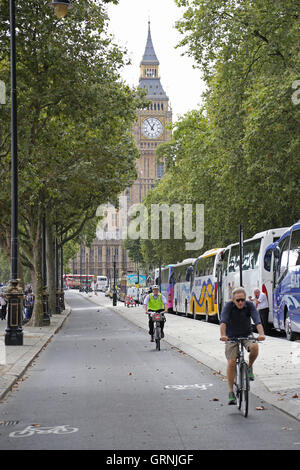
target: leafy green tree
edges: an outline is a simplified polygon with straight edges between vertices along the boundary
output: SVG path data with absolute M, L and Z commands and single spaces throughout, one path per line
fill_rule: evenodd
M 106 31 L 107 19 L 102 3 L 86 0 L 80 0 L 64 20 L 56 20 L 46 4 L 26 0 L 17 5 L 16 16 L 19 25 L 17 39 L 17 57 L 19 166 L 20 252 L 22 261 L 31 267 L 36 295 L 33 324 L 40 325 L 42 317 L 41 238 L 43 217 L 55 236 L 63 235 L 63 243 L 80 236 L 86 224 L 94 218 L 98 204 L 112 200 L 136 178 L 135 159 L 139 156 L 130 131 L 137 108 L 142 105 L 141 95 L 131 90 L 120 80 L 119 71 L 124 63 L 124 54 L 114 46 Z M 8 112 L 10 106 L 9 100 L 0 117 L 0 174 L 2 179 L 1 192 L 1 225 L 5 240 L 9 240 L 9 173 L 10 157 L 8 145 L 10 134 Z M 9 44 L 7 3 L 0 1 L 0 78 L 7 83 L 9 75 L 8 56 Z

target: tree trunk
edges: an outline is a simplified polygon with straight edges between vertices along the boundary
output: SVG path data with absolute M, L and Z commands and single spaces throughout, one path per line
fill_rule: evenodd
M 30 237 L 34 240 L 33 245 L 33 269 L 32 273 L 33 281 L 33 290 L 35 297 L 34 307 L 31 319 L 29 323 L 32 326 L 43 326 L 43 289 L 42 266 L 42 217 L 39 211 L 37 216 L 36 223 L 32 225 L 32 230 L 34 230 L 34 236 Z

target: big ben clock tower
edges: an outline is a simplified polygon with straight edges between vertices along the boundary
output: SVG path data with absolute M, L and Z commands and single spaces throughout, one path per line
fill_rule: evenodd
M 167 123 L 172 122 L 172 112 L 169 103 L 169 99 L 164 90 L 161 83 L 159 71 L 159 63 L 154 49 L 151 35 L 150 22 L 148 24 L 148 36 L 145 51 L 140 66 L 140 70 L 139 87 L 147 91 L 147 97 L 151 103 L 147 108 L 138 111 L 138 118 L 133 130 L 134 137 L 141 156 L 137 163 L 138 178 L 130 190 L 130 200 L 129 205 L 143 201 L 148 191 L 153 187 L 155 180 L 161 178 L 164 170 L 163 164 L 157 164 L 156 159 L 156 150 L 157 146 L 164 142 L 169 141 L 171 137 L 171 131 L 166 128 Z
M 139 110 L 137 114 L 138 118 L 133 128 L 133 135 L 140 153 L 140 157 L 137 161 L 137 170 L 138 178 L 131 187 L 126 190 L 123 195 L 127 200 L 127 208 L 134 204 L 142 202 L 148 191 L 152 189 L 156 180 L 162 177 L 164 169 L 163 164 L 156 164 L 156 150 L 159 145 L 171 139 L 171 131 L 165 126 L 172 121 L 172 113 L 168 98 L 161 84 L 159 72 L 159 62 L 155 53 L 151 37 L 150 22 L 148 22 L 148 34 L 145 51 L 140 66 L 139 87 L 146 90 L 150 104 L 148 108 Z M 106 275 L 112 284 L 114 276 L 118 279 L 122 273 L 136 270 L 136 264 L 129 258 L 122 239 L 108 238 L 102 239 L 96 239 L 90 248 L 82 247 L 81 251 L 73 261 L 72 270 L 73 274 L 86 273 L 97 275 Z M 118 232 L 120 221 L 119 215 L 113 211 L 110 222 L 111 230 Z

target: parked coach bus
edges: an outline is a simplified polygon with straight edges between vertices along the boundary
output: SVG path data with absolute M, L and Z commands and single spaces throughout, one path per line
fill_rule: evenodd
M 102 275 L 98 275 L 100 276 L 97 276 L 97 280 L 96 282 L 97 286 L 97 290 L 103 292 L 105 292 L 107 290 L 108 286 L 108 280 L 107 276 Z
M 202 317 L 207 321 L 218 321 L 220 314 L 218 306 L 217 275 L 218 266 L 219 266 L 224 249 L 222 248 L 215 248 L 207 251 L 197 258 L 193 265 L 193 269 L 191 273 L 191 292 L 189 309 L 189 313 L 195 318 Z
M 174 273 L 174 290 L 173 305 L 173 309 L 176 314 L 180 314 L 181 313 L 187 315 L 189 314 L 190 307 L 191 289 L 191 284 L 190 275 L 191 267 L 196 259 L 197 258 L 187 259 L 173 266 Z
M 173 308 L 174 286 L 174 266 L 176 265 L 170 265 L 161 268 L 161 292 L 165 297 L 167 299 L 168 305 L 168 310 L 169 312 L 173 312 Z
M 299 336 L 300 332 L 300 220 L 287 230 L 276 243 L 274 243 L 266 248 L 264 259 L 265 269 L 272 275 L 273 285 L 272 294 L 269 298 L 269 305 L 271 317 L 273 324 L 276 329 L 285 331 L 288 340 L 293 341 Z
M 243 246 L 242 278 L 243 286 L 246 290 L 247 298 L 254 295 L 254 289 L 258 288 L 266 295 L 269 302 L 272 295 L 272 291 L 271 286 L 273 277 L 271 272 L 265 268 L 264 261 L 264 256 L 266 248 L 271 244 L 278 240 L 288 228 L 282 228 L 272 229 L 258 233 L 251 238 L 244 241 Z M 219 291 L 221 307 L 228 301 L 232 299 L 232 293 L 233 289 L 240 286 L 240 250 L 239 243 L 235 243 L 226 247 L 223 256 L 221 283 L 220 281 L 219 285 L 220 293 Z M 271 318 L 270 312 L 268 318 L 262 318 L 263 327 L 267 331 Z

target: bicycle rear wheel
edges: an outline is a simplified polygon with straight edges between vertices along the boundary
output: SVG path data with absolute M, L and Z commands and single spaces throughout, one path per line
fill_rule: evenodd
M 241 367 L 241 388 L 240 392 L 241 396 L 241 412 L 243 413 L 244 417 L 247 417 L 248 413 L 249 397 L 249 382 L 248 371 L 248 367 L 246 363 L 243 363 Z

